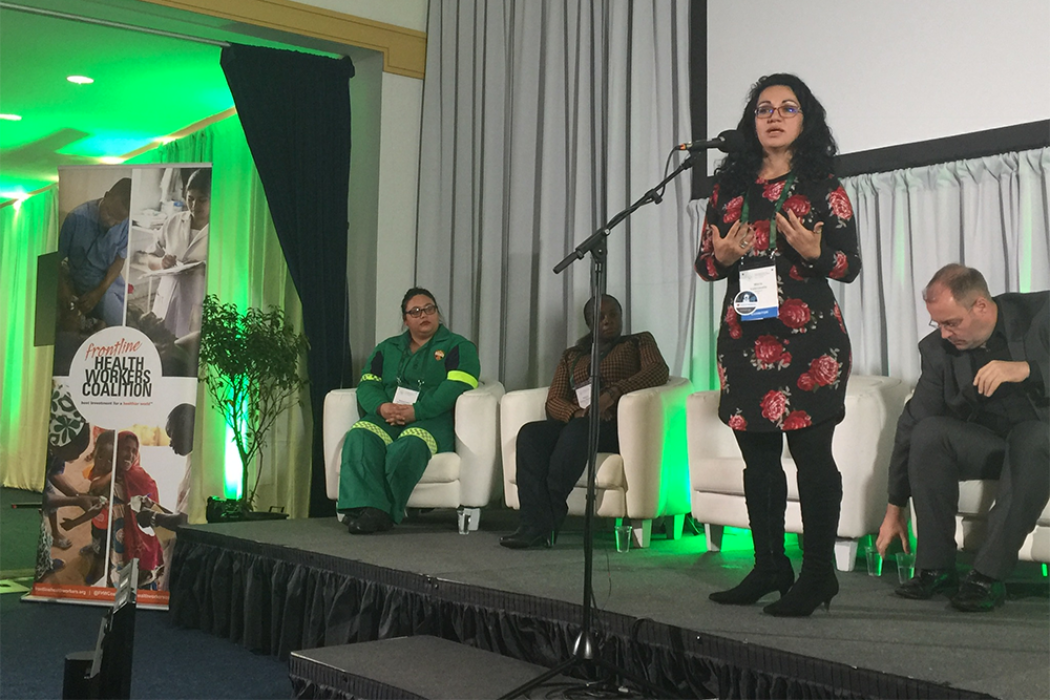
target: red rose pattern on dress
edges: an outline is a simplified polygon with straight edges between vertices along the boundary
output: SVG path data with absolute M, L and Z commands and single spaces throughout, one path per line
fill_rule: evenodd
M 768 219 L 763 219 L 750 224 L 754 233 L 754 243 L 752 251 L 768 251 L 770 244 L 770 223 Z
M 793 195 L 786 200 L 783 206 L 783 210 L 793 212 L 800 220 L 811 211 L 812 206 L 808 198 L 802 195 Z
M 782 426 L 783 431 L 794 430 L 812 426 L 811 417 L 804 410 L 796 410 L 790 412 L 784 420 Z
M 762 196 L 769 201 L 774 202 L 779 198 L 783 190 L 785 184 L 785 180 L 779 180 L 775 182 L 765 184 Z
M 842 185 L 834 176 L 822 181 L 796 180 L 785 200 L 784 210 L 793 212 L 809 230 L 823 222 L 822 253 L 819 259 L 804 263 L 785 238 L 777 235 L 777 249 L 770 254 L 768 227 L 776 199 L 782 194 L 786 177 L 771 181 L 757 181 L 748 189 L 749 215 L 756 239 L 749 256 L 771 256 L 775 263 L 780 303 L 778 318 L 744 322 L 732 307 L 732 299 L 739 290 L 739 264 L 724 268 L 713 263 L 713 250 L 707 230 L 713 223 L 722 234 L 741 216 L 743 192 L 718 191 L 709 201 L 695 268 L 704 280 L 727 280 L 717 347 L 718 373 L 721 388 L 719 416 L 734 429 L 759 432 L 797 430 L 841 415 L 850 363 L 849 339 L 829 279 L 851 282 L 861 270 L 851 205 Z
M 724 223 L 732 223 L 736 221 L 740 218 L 743 204 L 743 196 L 739 196 L 729 201 L 722 219 Z
M 806 332 L 806 327 L 810 323 L 812 316 L 809 306 L 803 301 L 799 299 L 785 299 L 780 303 L 779 316 L 784 325 L 796 332 Z
M 842 222 L 853 217 L 853 210 L 848 196 L 841 184 L 837 189 L 829 193 L 827 199 L 832 214 L 840 220 L 840 226 Z
M 835 263 L 833 269 L 828 274 L 829 277 L 833 279 L 840 279 L 845 275 L 848 268 L 848 260 L 845 254 L 840 251 L 836 251 L 835 256 Z
M 730 305 L 727 308 L 725 318 L 725 322 L 729 330 L 730 336 L 734 339 L 739 339 L 742 335 L 742 328 L 740 324 L 739 317 L 734 307 Z
M 752 365 L 761 370 L 784 369 L 791 365 L 791 355 L 786 351 L 785 346 L 789 341 L 783 341 L 771 335 L 763 335 L 756 340 L 752 357 Z
M 761 410 L 761 415 L 769 421 L 775 423 L 778 427 L 782 426 L 783 420 L 789 411 L 789 401 L 790 391 L 786 387 L 779 390 L 770 390 L 762 399 L 760 404 Z

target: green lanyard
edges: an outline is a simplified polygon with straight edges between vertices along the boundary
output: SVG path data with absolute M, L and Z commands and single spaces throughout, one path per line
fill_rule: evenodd
M 796 179 L 796 175 L 792 172 L 785 181 L 784 186 L 778 199 L 775 204 L 774 212 L 770 220 L 769 238 L 770 240 L 769 247 L 770 255 L 776 248 L 776 216 L 781 210 L 785 202 Z M 740 219 L 743 223 L 748 223 L 750 189 L 745 196 Z

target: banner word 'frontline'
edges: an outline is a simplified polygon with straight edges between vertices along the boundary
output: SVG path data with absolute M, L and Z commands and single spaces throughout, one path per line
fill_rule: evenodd
M 98 346 L 93 343 L 89 343 L 85 356 L 88 358 L 104 356 L 112 357 L 126 354 L 138 351 L 141 345 L 141 341 L 130 342 L 123 338 L 111 345 L 103 346 Z

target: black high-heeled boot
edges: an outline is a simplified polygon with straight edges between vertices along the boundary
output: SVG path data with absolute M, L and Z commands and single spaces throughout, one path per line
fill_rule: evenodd
M 839 591 L 834 562 L 834 548 L 842 496 L 841 475 L 836 471 L 832 474 L 825 473 L 818 477 L 801 468 L 798 473 L 798 482 L 804 534 L 803 548 L 803 565 L 798 579 L 788 592 L 779 600 L 765 607 L 763 612 L 778 617 L 802 617 L 811 615 L 822 604 L 829 612 L 831 600 Z
M 794 571 L 784 551 L 784 515 L 787 493 L 786 478 L 782 470 L 769 470 L 746 468 L 744 472 L 744 488 L 755 551 L 755 568 L 734 588 L 709 594 L 709 599 L 719 604 L 736 605 L 751 605 L 770 593 L 778 591 L 783 595 L 789 590 L 794 582 Z
M 757 566 L 734 588 L 709 594 L 709 599 L 719 604 L 736 605 L 752 605 L 766 595 L 778 590 L 782 596 L 788 592 L 794 582 L 794 573 L 789 561 L 785 560 L 785 564 L 779 568 L 767 570 L 761 569 Z
M 811 573 L 812 569 L 808 570 L 804 567 L 798 579 L 788 592 L 778 600 L 762 609 L 767 614 L 780 617 L 803 617 L 811 615 L 821 604 L 829 612 L 831 599 L 839 592 L 839 586 L 833 568 L 821 573 Z

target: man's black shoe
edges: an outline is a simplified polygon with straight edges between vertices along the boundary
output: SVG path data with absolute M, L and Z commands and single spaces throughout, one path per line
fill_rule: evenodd
M 389 514 L 376 508 L 364 507 L 357 518 L 348 521 L 348 531 L 352 534 L 369 534 L 389 530 L 393 527 L 393 521 Z
M 958 584 L 958 575 L 954 568 L 952 569 L 929 569 L 916 571 L 915 576 L 895 590 L 896 595 L 906 598 L 918 600 L 927 600 L 937 593 L 955 589 Z
M 500 545 L 511 549 L 525 549 L 541 545 L 548 549 L 553 545 L 554 535 L 551 530 L 539 530 L 521 526 L 513 534 L 501 537 L 500 541 Z
M 975 570 L 971 570 L 963 579 L 956 595 L 950 599 L 951 605 L 958 610 L 966 612 L 988 612 L 1003 605 L 1005 601 L 1005 584 L 1001 581 L 981 574 Z

